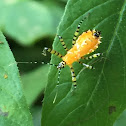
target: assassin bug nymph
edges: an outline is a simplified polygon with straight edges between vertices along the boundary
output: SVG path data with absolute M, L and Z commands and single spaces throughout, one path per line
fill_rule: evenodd
M 80 59 L 86 59 L 86 60 L 90 59 L 95 58 L 101 55 L 101 53 L 97 53 L 87 57 L 84 56 L 87 55 L 93 52 L 97 49 L 99 44 L 101 43 L 100 40 L 102 38 L 101 36 L 101 32 L 99 31 L 93 30 L 89 30 L 85 32 L 83 32 L 78 38 L 80 28 L 82 23 L 84 20 L 85 19 L 81 20 L 79 24 L 78 25 L 73 37 L 72 44 L 72 48 L 70 49 L 68 49 L 62 37 L 58 35 L 58 37 L 63 47 L 67 52 L 65 56 L 63 56 L 58 52 L 52 49 L 45 47 L 42 54 L 45 55 L 46 55 L 46 51 L 48 51 L 48 52 L 57 56 L 61 58 L 63 60 L 57 65 L 57 69 L 59 70 L 58 80 L 58 84 L 56 85 L 59 85 L 59 78 L 61 69 L 65 67 L 67 65 L 69 66 L 71 71 L 72 81 L 74 88 L 76 88 L 76 86 L 77 86 L 75 73 L 72 65 L 74 63 L 72 62 L 77 62 L 81 64 L 87 68 L 92 69 L 93 67 L 80 61 Z

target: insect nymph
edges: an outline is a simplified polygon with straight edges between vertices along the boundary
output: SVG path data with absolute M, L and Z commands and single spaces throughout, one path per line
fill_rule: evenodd
M 75 62 L 77 62 L 81 64 L 87 68 L 92 69 L 92 66 L 89 65 L 81 62 L 80 59 L 91 59 L 101 55 L 101 53 L 94 54 L 88 57 L 85 57 L 85 55 L 89 54 L 95 51 L 98 47 L 98 46 L 101 42 L 100 43 L 101 36 L 101 32 L 99 31 L 93 30 L 89 30 L 85 32 L 84 32 L 78 37 L 81 24 L 82 24 L 83 20 L 78 24 L 78 25 L 76 30 L 74 34 L 74 36 L 72 42 L 72 48 L 70 49 L 67 48 L 64 41 L 62 37 L 58 35 L 60 41 L 63 47 L 67 52 L 66 55 L 62 56 L 61 54 L 54 50 L 49 48 L 45 47 L 43 51 L 43 54 L 46 55 L 46 51 L 50 52 L 50 53 L 55 55 L 61 58 L 62 60 L 57 66 L 58 70 L 61 71 L 61 69 L 65 67 L 67 64 L 70 67 L 72 79 L 73 86 L 76 88 L 76 86 L 77 86 L 75 73 L 72 65 Z M 59 80 L 59 77 L 58 78 Z M 59 81 L 58 82 L 59 84 Z

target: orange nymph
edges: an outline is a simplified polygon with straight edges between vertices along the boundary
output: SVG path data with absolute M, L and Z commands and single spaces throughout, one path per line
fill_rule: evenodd
M 72 80 L 74 86 L 76 89 L 76 78 L 73 67 L 72 66 L 73 63 L 76 62 L 80 63 L 81 64 L 87 68 L 92 69 L 92 66 L 89 65 L 81 62 L 81 61 L 78 60 L 83 59 L 91 59 L 97 57 L 101 55 L 101 53 L 93 54 L 92 56 L 86 57 L 84 56 L 86 55 L 93 52 L 97 49 L 99 44 L 101 43 L 100 41 L 101 37 L 101 33 L 100 31 L 92 30 L 93 31 L 89 30 L 87 32 L 83 32 L 78 38 L 77 40 L 77 35 L 78 37 L 80 27 L 83 21 L 83 19 L 78 25 L 76 30 L 74 34 L 73 41 L 72 40 L 73 47 L 70 49 L 68 49 L 62 37 L 58 35 L 60 41 L 63 47 L 67 52 L 65 56 L 62 56 L 61 54 L 54 50 L 49 48 L 45 47 L 43 51 L 43 55 L 46 55 L 46 51 L 50 52 L 50 53 L 55 55 L 63 59 L 62 60 L 58 65 L 56 65 L 59 71 L 58 82 L 59 85 L 59 78 L 61 69 L 65 67 L 67 65 L 69 66 L 71 70 Z M 52 65 L 54 64 L 49 64 Z
M 87 32 L 83 32 L 78 38 L 76 41 L 76 43 L 67 53 L 62 59 L 64 60 L 62 61 L 65 61 L 67 65 L 72 65 L 73 62 L 78 61 L 80 60 L 78 59 L 82 59 L 80 58 L 92 52 L 96 49 L 98 48 L 98 44 L 100 44 L 100 36 L 95 36 L 96 32 L 97 33 L 94 29 L 93 31 L 88 30 Z

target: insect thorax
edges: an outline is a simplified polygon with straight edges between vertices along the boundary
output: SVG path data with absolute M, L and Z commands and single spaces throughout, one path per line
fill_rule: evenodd
M 65 61 L 61 61 L 58 65 L 57 68 L 60 69 L 65 67 L 66 63 Z

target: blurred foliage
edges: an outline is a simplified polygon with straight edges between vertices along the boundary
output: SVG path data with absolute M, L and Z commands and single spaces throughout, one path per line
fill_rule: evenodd
M 52 47 L 52 45 L 53 39 L 56 34 L 57 27 L 63 13 L 66 2 L 61 0 L 7 0 L 0 0 L 0 28 L 6 37 L 6 38 L 13 53 L 18 66 L 21 77 L 21 81 L 23 85 L 24 93 L 28 104 L 33 110 L 36 105 L 41 107 L 43 94 L 47 82 L 47 78 L 49 66 L 47 65 L 41 65 L 42 60 L 43 61 L 47 63 L 50 61 L 50 54 L 48 54 L 46 58 L 41 54 L 43 49 L 45 46 L 53 48 Z M 36 64 L 32 63 L 32 65 L 30 62 L 35 62 L 35 61 L 39 62 Z M 22 63 L 24 62 L 28 62 L 30 63 Z
M 0 3 L 0 9 L 1 7 L 0 15 L 1 21 L 0 19 L 1 28 L 4 33 L 9 35 L 10 36 L 14 38 L 12 39 L 18 40 L 15 42 L 18 42 L 23 45 L 30 45 L 36 42 L 36 40 L 37 40 L 45 36 L 51 35 L 55 35 L 57 26 L 61 16 L 63 12 L 63 9 L 53 1 L 54 2 L 49 1 L 35 2 L 37 1 L 23 0 L 24 1 L 18 0 L 1 0 Z
M 20 126 L 18 125 L 22 124 L 22 126 L 31 126 L 33 125 L 32 120 L 32 118 L 25 99 L 22 89 L 21 81 L 20 80 L 19 73 L 15 60 L 9 47 L 7 42 L 6 42 L 5 38 L 1 32 L 0 33 L 0 43 L 1 41 L 0 48 L 0 52 L 1 50 L 0 57 L 0 94 L 0 126 Z
M 42 113 L 41 109 L 42 110 L 41 106 L 35 106 L 35 107 L 31 109 L 31 114 L 32 112 L 34 126 L 41 126 L 41 111 Z
M 41 65 L 41 61 L 48 63 L 50 58 L 50 54 L 46 57 L 42 56 L 41 52 L 45 46 L 50 47 L 51 47 L 53 41 L 53 37 L 55 36 L 57 27 L 61 17 L 62 16 L 65 4 L 63 6 L 63 3 L 58 1 L 41 0 L 37 1 L 29 0 L 0 0 L 0 27 L 6 36 L 10 46 L 15 58 L 18 63 L 19 70 L 21 75 L 23 85 L 27 100 L 28 104 L 31 105 L 42 92 L 43 92 L 46 85 L 48 69 L 47 66 L 40 67 Z M 37 64 L 30 64 L 31 61 L 36 62 L 34 61 L 40 62 Z M 30 90 L 33 88 L 34 90 L 32 97 Z M 30 86 L 35 82 L 36 82 L 35 87 Z M 28 64 L 22 63 L 24 62 L 29 62 Z M 33 81 L 28 81 L 31 80 Z
M 126 124 L 126 110 L 124 110 L 119 117 L 115 122 L 113 126 L 125 126 Z
M 22 80 L 24 91 L 25 96 L 27 100 L 27 102 L 29 106 L 35 101 L 37 96 L 39 96 L 38 92 L 39 94 L 39 92 L 42 93 L 46 85 L 47 81 L 48 70 L 49 66 L 47 65 L 45 65 L 40 68 L 34 70 L 22 76 Z M 35 89 L 34 91 L 32 90 Z

